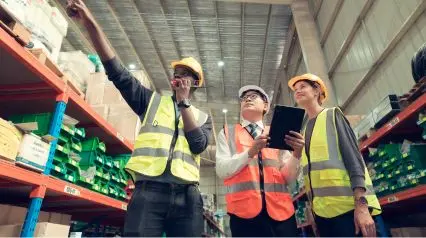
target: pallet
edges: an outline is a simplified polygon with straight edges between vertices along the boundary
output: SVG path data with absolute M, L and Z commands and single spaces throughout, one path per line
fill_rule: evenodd
M 71 80 L 70 76 L 65 73 L 61 78 L 66 84 L 68 87 L 70 89 L 76 93 L 78 95 L 83 98 L 85 97 L 85 95 L 75 84 L 73 80 Z
M 0 27 L 13 37 L 14 37 L 17 42 L 23 46 L 25 46 L 29 45 L 31 37 L 31 32 L 25 28 L 22 24 L 18 22 L 8 10 L 0 6 Z
M 29 51 L 43 64 L 47 67 L 55 74 L 59 77 L 63 77 L 64 75 L 57 65 L 44 53 L 42 49 L 30 49 Z

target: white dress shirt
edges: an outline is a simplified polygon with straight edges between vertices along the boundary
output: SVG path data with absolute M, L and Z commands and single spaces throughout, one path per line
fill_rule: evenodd
M 238 154 L 231 154 L 231 152 L 227 141 L 223 129 L 219 133 L 217 140 L 216 155 L 216 172 L 219 178 L 225 179 L 230 177 L 236 174 L 242 170 L 253 158 L 249 158 L 248 150 Z M 281 169 L 280 170 L 283 175 L 288 183 L 296 179 L 300 163 L 299 159 L 294 157 L 289 151 L 285 150 L 280 158 Z M 262 121 L 259 121 L 255 123 L 258 125 L 257 130 L 259 130 L 257 134 L 261 135 L 264 128 L 264 125 Z M 243 119 L 241 125 L 245 127 L 252 123 Z

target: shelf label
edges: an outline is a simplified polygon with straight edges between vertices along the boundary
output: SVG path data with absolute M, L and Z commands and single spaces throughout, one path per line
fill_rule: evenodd
M 122 208 L 123 210 L 127 210 L 127 204 L 122 204 Z
M 386 200 L 390 203 L 398 201 L 398 198 L 396 196 L 392 196 L 390 197 Z
M 392 119 L 388 124 L 389 129 L 396 125 L 399 121 L 400 123 L 400 121 L 399 117 L 396 117 Z
M 64 192 L 75 196 L 80 196 L 80 191 L 77 189 L 66 185 L 64 189 Z

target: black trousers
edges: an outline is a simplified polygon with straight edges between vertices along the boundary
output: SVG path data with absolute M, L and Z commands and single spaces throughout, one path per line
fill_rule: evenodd
M 244 219 L 230 213 L 230 227 L 233 237 L 294 237 L 298 236 L 296 220 L 294 215 L 288 219 L 283 221 L 277 221 L 269 217 L 264 208 L 263 210 L 259 215 L 254 218 L 250 219 Z
M 362 237 L 362 232 L 355 234 L 354 212 L 353 210 L 344 214 L 331 218 L 324 218 L 319 216 L 315 216 L 315 221 L 319 232 L 321 237 Z M 373 216 L 373 220 L 375 220 L 377 226 L 376 218 L 378 218 Z M 376 225 L 376 232 L 379 230 Z
M 131 237 L 161 237 L 164 231 L 168 237 L 201 237 L 203 229 L 203 202 L 199 191 L 197 185 L 175 185 L 156 182 L 145 181 L 136 183 L 135 191 L 128 206 L 124 228 L 124 236 Z

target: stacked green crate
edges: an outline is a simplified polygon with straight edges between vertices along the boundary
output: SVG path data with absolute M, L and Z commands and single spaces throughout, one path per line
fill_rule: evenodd
M 91 189 L 98 192 L 103 194 L 108 195 L 108 191 L 107 184 L 110 178 L 109 174 L 104 165 L 105 163 L 105 155 L 106 147 L 104 143 L 100 141 L 98 137 L 94 137 L 82 141 L 81 145 L 82 149 L 80 153 L 81 160 L 80 161 L 80 167 L 86 170 L 91 168 L 95 168 L 95 174 L 93 183 Z
M 375 172 L 372 178 L 373 184 L 376 192 L 379 197 L 387 195 L 392 192 L 390 188 L 393 186 L 395 181 L 393 177 L 393 172 L 398 164 L 399 159 L 401 155 L 400 151 L 401 147 L 401 144 L 386 144 L 384 145 L 379 145 L 375 153 L 370 154 L 370 158 L 373 164 L 372 166 Z
M 409 145 L 406 153 L 401 153 L 401 144 L 388 144 L 379 146 L 376 154 L 370 156 L 370 158 L 374 160 L 373 166 L 375 171 L 375 175 L 372 178 L 376 193 L 379 197 L 384 196 L 405 190 L 405 189 L 426 183 L 426 161 L 423 159 L 426 158 L 426 144 L 413 144 Z
M 118 155 L 112 158 L 113 164 L 113 169 L 114 173 L 117 178 L 116 180 L 112 180 L 115 186 L 118 193 L 118 199 L 122 200 L 126 200 L 127 198 L 127 194 L 125 190 L 125 188 L 129 179 L 129 176 L 125 170 L 125 167 L 131 155 L 129 154 L 121 154 L 123 155 Z

